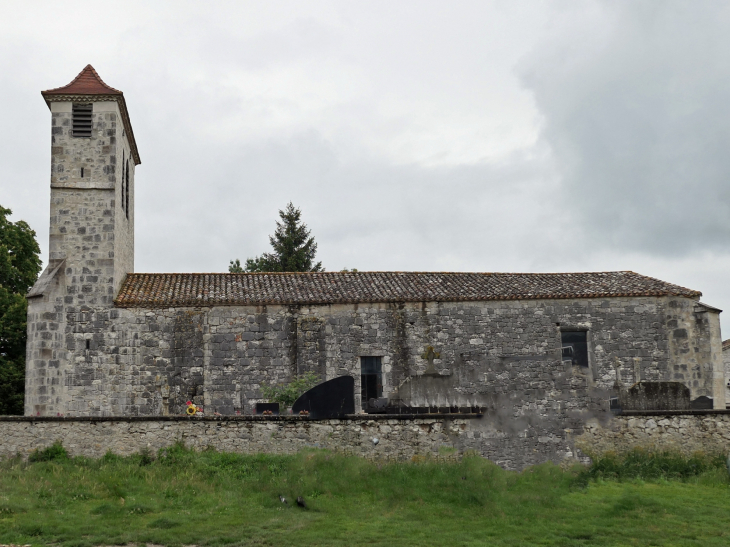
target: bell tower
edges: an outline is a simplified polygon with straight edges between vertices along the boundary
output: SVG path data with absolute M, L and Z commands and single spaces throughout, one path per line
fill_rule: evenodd
M 114 299 L 126 275 L 134 271 L 134 201 L 135 169 L 140 160 L 123 92 L 106 85 L 91 65 L 87 65 L 69 85 L 40 92 L 51 112 L 51 157 L 49 258 L 47 267 L 28 295 L 28 337 L 26 355 L 26 390 L 25 413 L 33 415 L 53 415 L 71 412 L 88 413 L 90 409 L 77 407 L 75 393 L 82 389 L 95 389 L 95 380 L 90 380 L 95 364 L 94 349 L 101 342 L 88 333 L 93 325 L 103 330 L 100 322 L 109 317 Z
M 91 65 L 87 65 L 73 81 L 64 87 L 43 91 L 42 95 L 52 113 L 51 196 L 49 266 L 65 260 L 64 271 L 69 278 L 68 295 L 78 305 L 111 305 L 126 274 L 134 271 L 134 172 L 140 161 L 123 93 L 105 84 Z

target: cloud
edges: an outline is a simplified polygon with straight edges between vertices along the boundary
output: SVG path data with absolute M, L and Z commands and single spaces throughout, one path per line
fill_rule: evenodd
M 244 259 L 268 250 L 268 235 L 273 232 L 277 213 L 290 200 L 303 211 L 303 217 L 319 244 L 319 256 L 327 269 L 356 268 L 363 270 L 499 270 L 516 261 L 526 268 L 553 250 L 561 227 L 560 218 L 554 218 L 555 207 L 549 206 L 556 191 L 548 176 L 550 168 L 548 155 L 517 153 L 495 163 L 459 166 L 426 167 L 415 164 L 396 164 L 377 157 L 342 159 L 355 154 L 340 154 L 339 148 L 313 129 L 282 139 L 273 139 L 249 145 L 215 143 L 196 151 L 205 161 L 188 161 L 184 147 L 164 162 L 146 165 L 145 183 L 137 188 L 137 234 L 137 261 L 146 271 L 224 271 L 232 257 Z M 165 179 L 175 184 L 154 182 Z
M 640 251 L 659 256 L 695 255 L 708 250 L 730 252 L 730 91 L 730 66 L 726 61 L 730 45 L 730 6 L 716 2 L 621 2 L 601 3 L 591 25 L 578 18 L 561 38 L 554 34 L 519 66 L 524 84 L 531 90 L 544 121 L 542 137 L 552 149 L 562 178 L 561 200 L 566 213 L 571 215 L 587 246 L 597 249 Z
M 217 2 L 214 7 L 196 2 L 128 2 L 124 8 L 85 1 L 39 2 L 21 6 L 0 5 L 0 102 L 0 125 L 0 202 L 36 229 L 42 249 L 47 250 L 50 149 L 49 114 L 38 91 L 66 84 L 90 61 L 109 84 L 124 90 L 143 163 L 136 172 L 136 271 L 225 271 L 230 260 L 266 252 L 278 211 L 290 200 L 299 206 L 319 245 L 319 256 L 327 269 L 517 271 L 579 271 L 629 269 L 705 291 L 709 304 L 730 307 L 725 273 L 730 262 L 728 119 L 730 76 L 725 56 L 730 38 L 728 10 L 722 3 L 622 2 L 511 3 L 463 2 Z M 57 40 L 58 28 L 84 28 Z

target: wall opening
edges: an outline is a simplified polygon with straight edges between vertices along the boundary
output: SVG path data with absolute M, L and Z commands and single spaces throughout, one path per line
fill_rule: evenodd
M 121 189 L 121 206 L 123 211 L 125 211 L 125 182 L 126 166 L 126 162 L 125 151 L 123 150 L 122 166 Z
M 571 361 L 573 366 L 588 367 L 587 331 L 561 331 L 562 361 Z
M 382 357 L 361 357 L 361 392 L 363 404 L 366 404 L 368 400 L 382 397 L 383 388 L 382 383 Z
M 125 192 L 124 207 L 126 218 L 129 219 L 129 189 L 130 185 L 129 180 L 129 159 L 126 162 L 126 178 L 124 182 L 125 186 Z

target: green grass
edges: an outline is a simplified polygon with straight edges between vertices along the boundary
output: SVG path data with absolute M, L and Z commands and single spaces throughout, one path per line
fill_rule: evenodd
M 58 445 L 34 454 L 30 463 L 12 459 L 0 463 L 0 543 L 77 546 L 109 545 L 146 542 L 167 545 L 410 545 L 557 546 L 609 545 L 730 545 L 730 489 L 723 459 L 697 456 L 694 460 L 668 454 L 633 453 L 626 456 L 601 458 L 590 470 L 563 470 L 553 465 L 539 465 L 521 473 L 506 472 L 483 458 L 468 457 L 459 462 L 427 461 L 384 465 L 322 451 L 305 452 L 295 456 L 247 456 L 207 451 L 195 453 L 177 445 L 156 455 L 144 454 L 124 458 L 109 454 L 102 459 L 69 458 L 62 446 Z M 293 501 L 301 494 L 309 506 L 300 510 Z M 278 500 L 279 493 L 290 499 L 286 507 Z

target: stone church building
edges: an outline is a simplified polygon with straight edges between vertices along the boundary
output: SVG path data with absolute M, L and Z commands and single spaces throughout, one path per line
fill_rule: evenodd
M 700 302 L 700 292 L 631 272 L 521 274 L 517 273 L 353 272 L 234 274 L 226 273 L 134 273 L 135 174 L 140 158 L 123 93 L 105 84 L 89 64 L 69 85 L 41 92 L 51 112 L 50 244 L 48 266 L 28 295 L 28 329 L 25 413 L 34 416 L 157 416 L 182 414 L 188 399 L 204 406 L 206 414 L 249 414 L 262 397 L 261 387 L 286 382 L 310 370 L 325 380 L 348 374 L 355 378 L 356 412 L 366 412 L 370 399 L 387 399 L 411 407 L 478 407 L 514 421 L 516 427 L 531 427 L 531 416 L 559 420 L 562 428 L 578 413 L 605 411 L 617 386 L 656 381 L 678 381 L 690 388 L 691 398 L 710 397 L 714 408 L 725 408 L 725 374 L 718 310 Z

